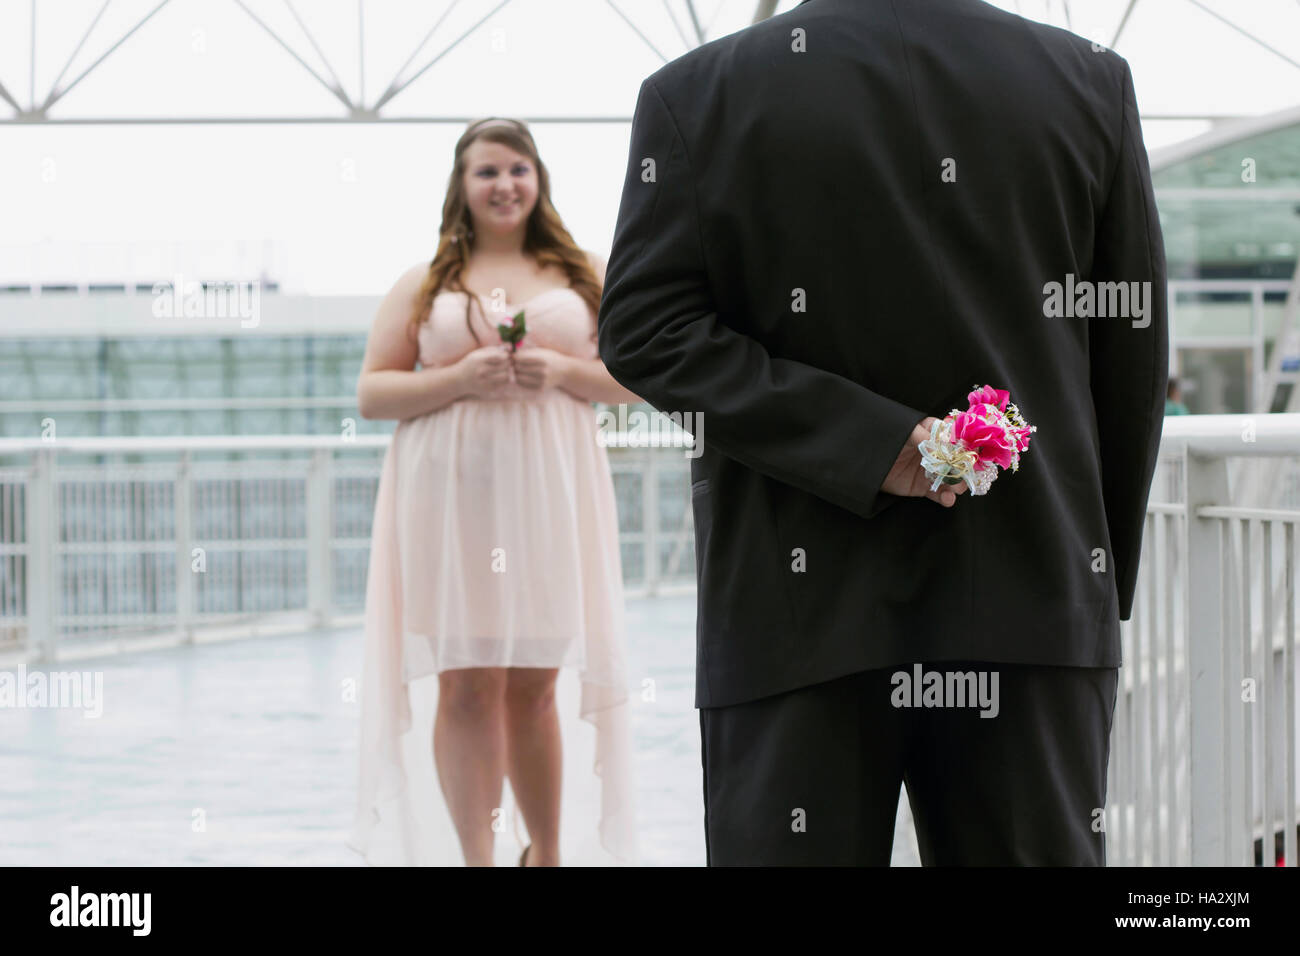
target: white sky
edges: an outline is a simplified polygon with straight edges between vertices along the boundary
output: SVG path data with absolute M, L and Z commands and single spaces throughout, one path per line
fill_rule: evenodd
M 177 241 L 209 271 L 256 276 L 263 261 L 285 289 L 316 294 L 382 294 L 402 270 L 431 256 L 459 124 L 371 125 L 107 126 L 0 125 L 0 282 L 121 281 L 131 262 L 149 281 L 167 273 L 164 249 Z M 511 0 L 384 108 L 388 116 L 611 116 L 629 119 L 640 81 L 664 62 L 603 0 Z M 172 0 L 49 112 L 52 117 L 342 115 L 344 107 L 231 0 Z M 1143 114 L 1250 115 L 1267 113 L 1300 103 L 1300 60 L 1300 0 L 1198 0 L 1248 28 L 1285 55 L 1278 57 L 1236 33 L 1189 0 L 1140 0 L 1116 49 L 1131 61 Z M 607 253 L 615 224 L 627 148 L 628 124 L 534 124 L 532 129 L 552 178 L 552 199 L 581 246 Z M 38 0 L 34 84 L 29 0 L 0 0 L 0 83 L 24 106 L 45 96 L 104 0 Z M 365 0 L 365 101 L 372 104 L 446 8 L 449 1 Z M 360 99 L 356 0 L 292 0 L 351 98 Z M 157 4 L 158 0 L 113 0 L 62 79 L 65 86 Z M 614 0 L 669 60 L 687 50 L 661 0 Z M 500 0 L 460 0 L 403 76 L 408 76 L 491 11 Z M 1108 44 L 1128 0 L 1069 0 L 1074 31 Z M 323 76 L 330 75 L 281 0 L 244 0 Z M 711 39 L 746 26 L 755 0 L 698 0 L 696 7 Z M 1146 122 L 1147 145 L 1152 149 L 1205 131 L 1207 123 Z M 1063 0 L 994 0 L 998 6 L 1065 26 Z M 668 0 L 683 29 L 690 29 L 684 0 Z M 0 100 L 0 117 L 13 112 Z

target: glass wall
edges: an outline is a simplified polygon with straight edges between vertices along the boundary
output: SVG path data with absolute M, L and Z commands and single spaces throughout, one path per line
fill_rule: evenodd
M 1153 163 L 1153 174 L 1171 282 L 1171 375 L 1179 379 L 1183 402 L 1191 413 L 1242 413 L 1286 410 L 1300 369 L 1300 336 L 1293 327 L 1283 339 L 1279 375 L 1269 375 L 1300 247 L 1300 125 L 1286 125 L 1217 144 L 1166 164 Z
M 366 343 L 365 334 L 338 335 L 117 338 L 0 338 L 0 437 L 36 437 L 55 427 L 58 435 L 79 437 L 196 435 L 337 434 L 344 419 L 353 419 L 358 434 L 390 432 L 394 423 L 361 420 L 356 408 L 355 388 Z

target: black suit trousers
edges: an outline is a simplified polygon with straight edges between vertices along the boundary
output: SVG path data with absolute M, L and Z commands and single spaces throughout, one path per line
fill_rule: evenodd
M 734 705 L 700 709 L 707 865 L 889 865 L 901 785 L 906 785 L 923 865 L 1104 866 L 1104 819 L 1109 742 L 1118 683 L 1118 669 L 944 661 L 928 663 L 874 669 Z M 927 706 L 914 687 L 930 672 L 985 674 L 985 705 L 935 691 Z

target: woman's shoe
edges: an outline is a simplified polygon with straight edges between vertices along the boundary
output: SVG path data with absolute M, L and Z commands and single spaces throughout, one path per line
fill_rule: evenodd
M 525 860 L 527 856 L 528 852 L 531 847 L 530 843 L 524 850 L 521 854 L 519 861 L 518 866 L 522 867 L 525 866 Z

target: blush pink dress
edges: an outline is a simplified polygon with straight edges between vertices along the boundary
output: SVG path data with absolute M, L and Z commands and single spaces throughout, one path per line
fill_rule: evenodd
M 622 577 L 613 481 L 591 403 L 558 388 L 530 389 L 511 381 L 490 396 L 463 399 L 428 414 L 399 423 L 385 456 L 375 506 L 366 595 L 358 808 L 348 844 L 374 865 L 463 865 L 464 860 L 435 769 L 432 738 L 441 671 L 473 667 L 561 667 L 555 686 L 563 749 L 561 865 L 624 865 L 636 863 L 628 683 L 625 663 Z M 471 313 L 478 342 L 465 326 L 466 293 L 446 290 L 435 297 L 428 321 L 419 327 L 419 360 L 424 367 L 450 365 L 475 348 L 501 342 L 495 327 L 523 308 L 528 332 L 519 350 L 540 346 L 584 358 L 597 358 L 594 312 L 573 289 L 555 288 L 496 312 L 481 300 Z M 502 804 L 483 825 L 494 827 L 497 865 L 515 865 L 529 838 L 506 778 Z

